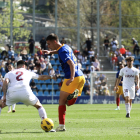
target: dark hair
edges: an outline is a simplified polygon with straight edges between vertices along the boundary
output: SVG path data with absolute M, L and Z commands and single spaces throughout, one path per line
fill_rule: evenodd
M 20 65 L 25 65 L 25 61 L 21 60 L 17 62 L 17 67 Z
M 59 40 L 57 35 L 53 33 L 51 33 L 46 39 L 46 41 L 51 40 L 51 41 L 54 40 L 58 41 Z
M 128 57 L 124 60 L 129 61 L 134 61 L 134 58 L 131 56 Z

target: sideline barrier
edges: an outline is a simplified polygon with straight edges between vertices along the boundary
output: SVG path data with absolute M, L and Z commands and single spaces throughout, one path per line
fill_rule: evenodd
M 91 104 L 116 104 L 116 101 L 115 96 L 93 96 L 93 103 Z M 54 95 L 53 100 L 51 96 L 37 96 L 41 103 L 44 104 L 58 104 L 59 102 L 59 96 L 55 96 Z M 78 98 L 75 104 L 90 104 L 90 96 L 82 96 L 78 97 Z M 135 104 L 140 104 L 140 96 L 136 96 L 134 100 L 132 102 Z M 125 102 L 121 96 L 120 100 L 120 104 L 124 104 Z M 21 104 L 23 103 L 19 103 L 17 104 Z

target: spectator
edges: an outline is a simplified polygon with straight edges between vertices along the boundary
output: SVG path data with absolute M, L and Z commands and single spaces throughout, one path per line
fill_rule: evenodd
M 104 41 L 104 50 L 107 51 L 110 43 L 107 35 Z
M 0 70 L 0 71 L 2 75 L 3 77 L 6 72 L 4 63 L 2 63 Z
M 86 57 L 88 57 L 89 53 L 88 55 L 88 49 L 86 47 L 83 51 L 83 55 Z
M 62 44 L 66 44 L 66 43 L 64 36 L 60 42 Z
M 94 72 L 95 71 L 95 67 L 93 66 L 91 66 L 90 69 L 91 72 Z
M 58 68 L 55 70 L 55 74 L 57 75 L 58 78 L 60 76 L 60 72 Z
M 52 68 L 54 67 L 52 67 L 49 72 L 49 75 L 54 75 L 55 74 L 55 70 Z
M 36 66 L 35 66 L 32 71 L 35 73 L 37 73 L 37 71 Z
M 41 63 L 40 61 L 41 67 L 42 74 L 46 69 L 46 65 L 44 61 L 42 61 Z
M 20 56 L 20 52 L 17 57 L 14 59 L 17 61 L 22 60 L 22 57 Z
M 118 57 L 118 63 L 123 61 L 124 59 L 125 61 L 125 57 L 123 56 L 122 56 L 121 52 L 120 55 Z
M 135 52 L 137 52 L 137 57 L 139 54 L 139 46 L 137 40 L 134 38 L 132 38 L 133 44 L 133 51 L 134 55 L 136 55 Z
M 85 84 L 84 85 L 83 90 L 86 95 L 90 95 L 90 84 L 89 80 L 86 80 Z
M 113 53 L 114 52 L 115 52 L 117 48 L 118 42 L 115 38 L 114 36 L 113 39 L 111 43 Z
M 87 58 L 83 53 L 81 63 L 84 64 L 88 63 L 87 62 Z
M 84 73 L 88 76 L 90 73 L 89 66 L 86 66 L 86 69 L 82 72 Z
M 30 83 L 30 86 L 32 90 L 36 90 L 36 92 L 38 92 L 38 88 L 37 88 L 35 83 L 33 78 Z
M 43 53 L 42 52 L 41 48 L 39 46 L 38 48 L 37 54 L 40 58 L 41 57 Z
M 120 53 L 120 51 L 118 47 L 115 52 L 116 56 L 118 57 Z
M 13 53 L 11 58 L 12 64 L 14 60 L 15 62 L 15 60 Z
M 47 65 L 50 61 L 49 56 L 47 56 L 44 61 Z
M 107 86 L 105 86 L 103 90 L 103 95 L 108 96 L 110 96 L 110 93 Z
M 3 58 L 8 55 L 8 52 L 5 50 L 3 50 L 1 54 L 2 55 L 2 59 Z
M 44 37 L 42 37 L 42 39 L 40 41 L 41 49 L 43 50 L 47 50 L 46 43 L 46 41 Z
M 22 51 L 20 53 L 22 57 L 22 60 L 26 60 L 27 58 L 27 53 L 28 55 L 26 48 L 24 47 Z
M 30 68 L 32 72 L 33 68 L 34 70 L 35 64 L 33 60 L 30 61 L 28 67 L 29 65 L 29 70 Z
M 133 54 L 129 51 L 129 47 L 126 51 L 126 56 L 131 56 Z
M 109 52 L 109 58 L 110 62 L 112 62 L 112 58 L 113 54 L 114 54 L 112 50 Z
M 93 65 L 95 69 L 95 71 L 100 71 L 100 64 L 98 60 L 95 58 L 97 57 L 93 58 L 92 66 Z
M 100 81 L 104 80 L 105 79 L 105 75 L 104 75 L 101 73 L 99 77 Z
M 37 62 L 38 64 L 39 58 L 37 54 L 36 52 L 34 55 L 34 61 L 35 65 Z
M 87 49 L 89 52 L 92 47 L 92 45 L 93 45 L 91 40 L 89 39 L 91 38 L 88 38 L 83 45 L 87 44 L 86 45 Z
M 81 65 L 80 60 L 77 60 L 77 64 L 79 69 L 82 69 L 82 63 Z
M 29 54 L 33 54 L 33 53 L 35 42 L 32 36 L 31 37 L 28 41 L 29 45 Z
M 126 50 L 123 45 L 121 45 L 120 52 L 122 55 L 122 56 L 126 57 Z
M 93 57 L 94 57 L 95 52 L 91 49 L 93 48 L 90 48 L 90 52 L 89 50 L 88 53 L 90 58 Z
M 77 56 L 77 59 L 81 61 L 79 62 L 82 62 L 82 55 L 80 51 Z
M 118 57 L 117 59 L 116 54 L 114 54 L 112 58 L 112 62 L 113 64 L 117 64 L 118 62 Z
M 14 51 L 11 47 L 10 50 L 8 52 L 9 58 L 13 57 L 11 56 L 14 55 Z
M 98 90 L 99 90 L 101 85 L 101 81 L 100 81 L 99 77 L 98 77 L 95 82 L 95 89 Z
M 8 66 L 11 64 L 12 64 L 10 59 L 8 59 L 7 63 L 5 65 L 5 71 L 8 72 L 9 72 Z

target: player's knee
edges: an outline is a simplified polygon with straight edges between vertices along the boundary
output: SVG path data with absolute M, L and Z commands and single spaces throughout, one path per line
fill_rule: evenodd
M 127 96 L 126 98 L 125 96 L 125 101 L 126 103 L 130 102 L 130 98 Z
M 39 100 L 38 100 L 34 106 L 35 108 L 40 109 L 38 108 L 42 107 L 42 105 Z

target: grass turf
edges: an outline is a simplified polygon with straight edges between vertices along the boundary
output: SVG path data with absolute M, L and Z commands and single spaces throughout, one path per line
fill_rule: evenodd
M 131 113 L 131 118 L 125 118 L 126 113 L 124 105 L 121 105 L 121 110 L 119 111 L 114 110 L 117 105 L 111 104 L 94 104 L 92 105 L 88 104 L 83 105 L 74 105 L 70 107 L 67 107 L 66 120 L 66 126 L 67 132 L 47 133 L 41 129 L 40 124 L 41 121 L 37 110 L 31 106 L 27 107 L 24 105 L 16 105 L 16 113 L 7 113 L 8 109 L 7 107 L 3 109 L 0 118 L 0 140 L 42 140 L 50 139 L 53 140 L 140 140 L 140 104 L 134 104 Z M 55 129 L 58 125 L 58 105 L 43 105 L 46 110 L 48 117 L 54 121 Z

